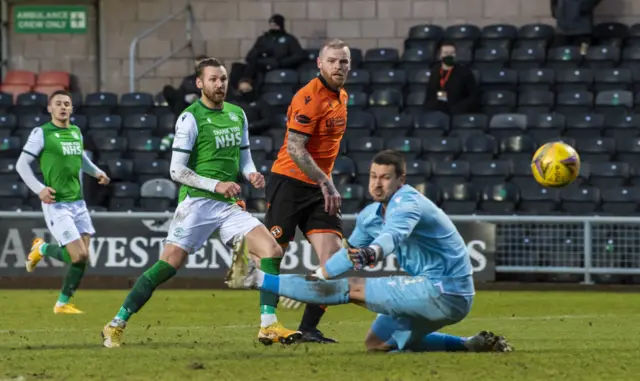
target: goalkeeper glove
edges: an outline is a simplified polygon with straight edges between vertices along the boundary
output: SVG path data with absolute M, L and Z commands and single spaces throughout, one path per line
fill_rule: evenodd
M 354 270 L 358 271 L 362 270 L 366 266 L 371 266 L 377 262 L 379 258 L 379 254 L 381 251 L 369 246 L 370 247 L 356 248 L 351 248 L 347 249 L 347 253 L 352 262 L 353 262 Z

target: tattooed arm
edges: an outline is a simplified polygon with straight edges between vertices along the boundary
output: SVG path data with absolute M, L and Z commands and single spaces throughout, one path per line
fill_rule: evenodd
M 290 129 L 289 131 L 287 143 L 287 151 L 291 158 L 302 172 L 311 179 L 320 185 L 324 182 L 330 181 L 326 175 L 318 166 L 306 148 L 306 144 L 311 136 L 301 133 L 299 133 Z

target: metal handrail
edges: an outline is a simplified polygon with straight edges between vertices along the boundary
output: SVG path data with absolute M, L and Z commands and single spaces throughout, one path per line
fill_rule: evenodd
M 171 15 L 160 21 L 134 38 L 131 43 L 129 54 L 129 86 L 130 92 L 135 92 L 136 85 L 136 81 L 165 62 L 176 54 L 188 47 L 192 47 L 192 30 L 194 19 L 191 5 L 187 5 L 185 8 Z M 183 45 L 175 49 L 165 56 L 155 62 L 141 73 L 136 76 L 136 55 L 138 43 L 143 39 L 167 23 L 181 16 L 186 13 L 186 26 L 185 24 L 186 41 Z

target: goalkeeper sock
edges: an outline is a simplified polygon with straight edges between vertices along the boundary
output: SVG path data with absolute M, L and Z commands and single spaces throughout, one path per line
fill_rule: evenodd
M 465 346 L 466 338 L 451 335 L 442 333 L 435 332 L 425 336 L 416 346 L 411 348 L 414 351 L 430 352 L 441 351 L 468 351 L 468 348 Z
M 71 264 L 66 275 L 64 279 L 63 285 L 56 306 L 60 306 L 68 303 L 71 297 L 72 297 L 79 286 L 84 274 L 86 267 L 86 262 L 79 262 Z
M 348 278 L 326 281 L 307 281 L 305 276 L 289 274 L 276 276 L 259 271 L 257 278 L 257 285 L 259 289 L 284 296 L 304 303 L 332 305 L 345 304 L 349 302 L 349 289 Z
M 326 310 L 326 306 L 322 305 L 311 304 L 307 304 L 305 309 L 299 329 L 301 331 L 312 331 L 316 329 L 322 317 Z
M 260 295 L 261 325 L 263 327 L 267 327 L 277 322 L 276 312 L 279 295 L 261 290 Z M 275 257 L 273 258 L 261 258 L 260 263 L 260 270 L 267 274 L 278 275 L 280 272 L 280 268 L 282 257 Z
M 111 326 L 124 326 L 131 316 L 142 308 L 151 297 L 156 288 L 170 279 L 177 273 L 177 269 L 168 263 L 161 260 L 159 260 L 141 276 L 137 279 L 134 285 L 124 302 L 118 313 L 111 323 Z
M 61 247 L 55 244 L 51 244 L 45 243 L 40 248 L 40 252 L 43 256 L 56 259 L 60 261 L 68 264 L 72 264 L 72 260 L 66 248 L 65 247 Z

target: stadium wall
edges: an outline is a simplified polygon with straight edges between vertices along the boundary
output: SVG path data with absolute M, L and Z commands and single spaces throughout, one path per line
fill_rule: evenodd
M 471 23 L 483 26 L 501 22 L 519 25 L 534 22 L 555 23 L 550 15 L 549 2 L 544 0 L 280 0 L 238 1 L 196 0 L 190 2 L 193 7 L 196 23 L 194 34 L 194 54 L 203 53 L 221 58 L 228 64 L 242 60 L 258 36 L 266 29 L 269 15 L 280 12 L 286 19 L 286 28 L 297 37 L 305 48 L 318 47 L 324 39 L 338 37 L 363 50 L 376 47 L 391 47 L 401 49 L 410 26 L 422 23 L 433 23 L 446 26 L 461 23 Z M 97 1 L 21 1 L 20 4 L 93 4 L 89 14 L 89 29 L 87 35 L 21 35 L 9 32 L 9 68 L 37 71 L 48 70 L 65 70 L 77 75 L 83 93 L 99 90 L 121 93 L 128 91 L 129 65 L 129 46 L 133 38 L 170 14 L 183 8 L 190 1 L 184 0 L 102 0 L 104 41 L 103 49 L 97 48 Z M 142 69 L 185 42 L 184 21 L 177 20 L 170 22 L 140 43 L 138 53 L 138 63 Z M 179 85 L 181 79 L 190 71 L 192 52 L 185 50 L 138 81 L 138 90 L 156 93 L 166 84 Z M 631 24 L 640 22 L 640 0 L 604 0 L 596 11 L 597 21 L 619 21 Z M 100 82 L 97 65 L 101 50 L 103 54 L 104 73 Z M 13 27 L 10 19 L 9 30 Z

